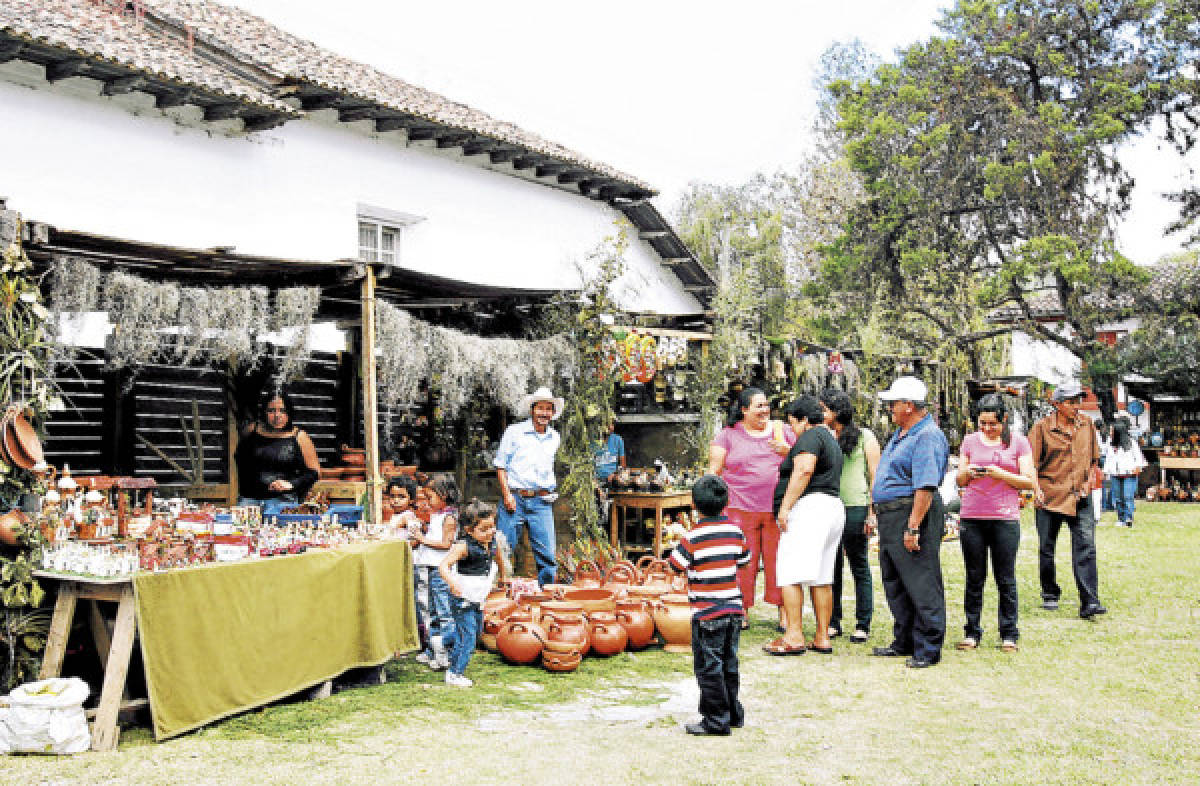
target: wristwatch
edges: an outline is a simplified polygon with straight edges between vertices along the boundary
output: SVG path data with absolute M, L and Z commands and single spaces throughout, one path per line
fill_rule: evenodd
M 912 528 L 910 527 L 906 529 L 905 534 L 917 537 L 919 537 L 920 532 L 920 528 Z

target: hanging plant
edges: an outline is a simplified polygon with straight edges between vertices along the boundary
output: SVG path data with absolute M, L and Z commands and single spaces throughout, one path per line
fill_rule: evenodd
M 271 327 L 272 331 L 282 331 L 289 328 L 298 330 L 294 335 L 279 364 L 277 375 L 281 381 L 289 380 L 301 374 L 310 357 L 309 342 L 312 322 L 319 308 L 321 293 L 319 287 L 293 287 L 279 290 L 276 294 L 274 311 L 272 312 Z
M 101 309 L 108 312 L 109 319 L 114 325 L 114 331 L 108 346 L 108 364 L 114 368 L 135 367 L 168 357 L 175 340 L 166 330 L 179 324 L 180 289 L 177 284 L 166 282 L 153 282 L 116 270 L 106 275 Z
M 265 287 L 240 287 L 200 288 L 186 287 L 181 289 L 179 310 L 177 318 L 180 329 L 177 335 L 174 350 L 180 362 L 187 364 L 203 359 L 214 365 L 223 363 L 236 370 L 254 366 L 261 355 L 255 339 L 268 323 L 268 293 Z
M 428 356 L 432 335 L 432 326 L 414 318 L 410 313 L 387 302 L 379 300 L 376 309 L 376 341 L 379 352 L 376 365 L 378 398 L 380 406 L 389 409 L 407 406 L 417 401 L 422 380 L 428 378 L 430 365 Z

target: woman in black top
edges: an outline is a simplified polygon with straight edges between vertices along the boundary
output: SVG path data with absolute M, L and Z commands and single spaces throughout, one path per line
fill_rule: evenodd
M 241 497 L 240 504 L 261 506 L 265 515 L 277 514 L 283 507 L 301 502 L 319 475 L 319 460 L 309 435 L 293 425 L 294 404 L 285 392 L 268 389 L 260 398 L 258 410 L 259 419 L 244 431 L 236 452 Z
M 797 439 L 780 467 L 780 477 L 775 492 L 775 511 L 781 533 L 776 571 L 777 580 L 782 590 L 787 622 L 785 634 L 763 648 L 771 655 L 795 655 L 804 653 L 807 647 L 802 626 L 803 588 L 808 585 L 817 620 L 811 650 L 827 654 L 832 652 L 829 629 L 832 606 L 832 584 L 835 561 L 844 526 L 845 512 L 840 496 L 842 452 L 831 431 L 823 423 L 825 415 L 816 397 L 804 395 L 789 404 L 785 411 Z

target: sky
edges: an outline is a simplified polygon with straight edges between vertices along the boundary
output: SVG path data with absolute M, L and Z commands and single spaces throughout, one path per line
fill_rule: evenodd
M 943 0 L 843 0 L 840 4 L 807 0 L 605 0 L 513 0 L 508 3 L 461 0 L 439 3 L 373 0 L 223 0 L 257 14 L 292 33 L 548 138 L 651 184 L 661 192 L 655 203 L 670 216 L 690 182 L 738 184 L 757 172 L 791 168 L 806 155 L 815 108 L 814 67 L 830 44 L 857 38 L 887 60 L 900 47 L 934 35 Z M 1173 208 L 1155 195 L 1176 185 L 1183 171 L 1178 159 L 1145 142 L 1126 153 L 1125 160 L 1142 181 L 1135 193 L 1135 210 L 1120 232 L 1127 255 L 1144 264 L 1180 247 L 1178 241 L 1160 236 Z

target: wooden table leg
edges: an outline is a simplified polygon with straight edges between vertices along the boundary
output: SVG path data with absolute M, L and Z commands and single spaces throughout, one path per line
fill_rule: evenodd
M 44 679 L 60 676 L 76 606 L 78 594 L 77 585 L 73 582 L 62 582 L 59 589 L 48 636 L 39 678 Z
M 136 631 L 135 603 L 132 587 L 127 587 L 121 592 L 115 626 L 109 650 L 100 700 L 92 733 L 92 750 L 97 751 L 110 751 L 116 749 L 119 736 L 118 717 Z
M 661 503 L 655 506 L 655 520 L 654 543 L 654 555 L 655 559 L 661 558 L 662 548 L 663 514 L 663 508 Z
M 612 545 L 616 549 L 618 554 L 623 554 L 618 536 L 618 503 L 614 498 L 610 504 L 611 508 L 610 515 L 611 541 Z

